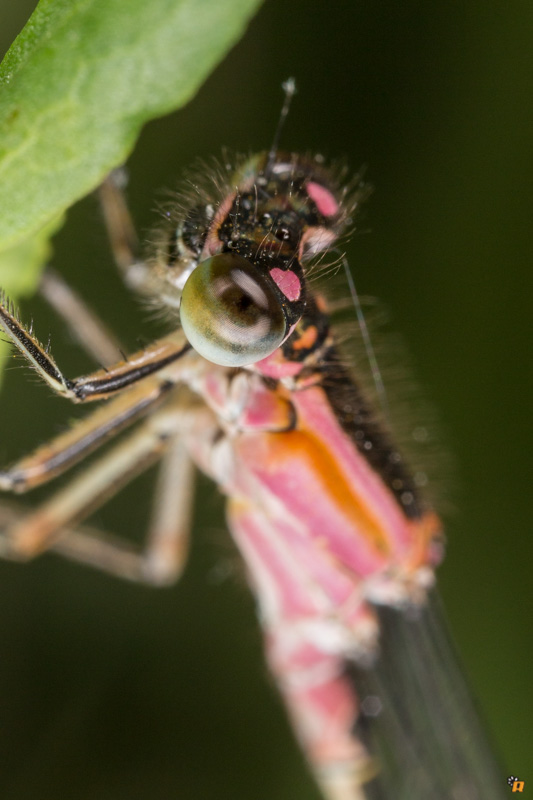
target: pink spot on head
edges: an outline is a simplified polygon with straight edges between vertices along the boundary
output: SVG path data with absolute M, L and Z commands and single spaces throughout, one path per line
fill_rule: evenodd
M 270 269 L 270 275 L 282 293 L 286 296 L 289 301 L 294 301 L 299 299 L 301 292 L 301 284 L 300 280 L 296 274 L 290 270 L 285 271 L 279 268 Z
M 339 211 L 339 206 L 335 198 L 331 192 L 316 182 L 308 182 L 306 186 L 308 195 L 314 202 L 319 212 L 325 217 L 330 217 L 335 215 Z
M 300 362 L 296 362 L 287 361 L 278 348 L 274 353 L 258 362 L 253 365 L 253 369 L 263 376 L 278 379 L 286 377 L 292 377 L 296 375 L 302 370 L 303 364 Z
M 300 241 L 299 256 L 301 260 L 324 251 L 331 245 L 332 245 L 337 237 L 336 233 L 332 230 L 322 226 L 314 226 L 307 229 L 302 237 Z

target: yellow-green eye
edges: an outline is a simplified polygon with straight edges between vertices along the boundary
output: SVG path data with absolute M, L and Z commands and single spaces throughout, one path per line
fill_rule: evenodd
M 234 253 L 223 253 L 207 259 L 199 264 L 191 274 L 183 289 L 180 310 L 181 324 L 192 347 L 207 360 L 223 366 L 237 367 L 252 364 L 270 355 L 283 341 L 287 332 L 287 326 L 282 307 L 274 289 L 249 261 Z

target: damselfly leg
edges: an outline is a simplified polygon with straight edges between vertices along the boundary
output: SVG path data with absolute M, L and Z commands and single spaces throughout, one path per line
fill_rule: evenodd
M 47 268 L 43 274 L 39 286 L 39 291 L 46 301 L 63 320 L 73 338 L 97 364 L 107 367 L 117 362 L 125 351 L 116 337 L 80 296 L 63 278 L 60 274 L 51 268 Z
M 174 581 L 182 568 L 186 554 L 193 489 L 194 468 L 182 441 L 183 418 L 187 417 L 191 428 L 193 408 L 183 394 L 174 397 L 171 411 L 162 408 L 179 376 L 161 373 L 188 349 L 180 342 L 160 342 L 127 359 L 116 361 L 122 351 L 117 339 L 58 274 L 48 269 L 40 283 L 41 293 L 62 317 L 80 344 L 92 358 L 109 366 L 74 381 L 66 380 L 46 348 L 18 320 L 13 308 L 6 300 L 0 307 L 0 325 L 35 369 L 54 391 L 76 403 L 117 394 L 106 404 L 68 430 L 0 474 L 0 489 L 21 494 L 58 477 L 126 429 L 151 415 L 147 423 L 32 513 L 15 512 L 13 506 L 2 509 L 2 555 L 18 559 L 31 558 L 46 549 L 52 549 L 74 559 L 127 578 L 160 584 Z M 73 528 L 88 514 L 104 503 L 135 475 L 157 460 L 161 461 L 155 500 L 144 553 L 138 553 L 127 543 L 92 528 Z M 106 214 L 115 255 L 123 231 L 113 232 L 112 225 L 132 224 L 126 210 L 121 216 Z M 117 189 L 115 207 L 126 208 Z

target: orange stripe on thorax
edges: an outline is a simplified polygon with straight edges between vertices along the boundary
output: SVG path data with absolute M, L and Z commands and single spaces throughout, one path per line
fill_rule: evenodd
M 382 556 L 387 556 L 390 551 L 388 539 L 385 532 L 369 509 L 364 500 L 356 494 L 326 444 L 309 430 L 303 431 L 295 430 L 283 434 L 283 436 L 269 435 L 269 469 L 275 469 L 284 461 L 296 459 L 305 463 L 308 469 L 314 473 L 317 481 L 322 485 L 324 493 L 360 535 L 364 536 L 374 549 Z M 317 498 L 317 502 L 323 502 L 322 498 Z M 310 503 L 314 498 L 310 497 Z

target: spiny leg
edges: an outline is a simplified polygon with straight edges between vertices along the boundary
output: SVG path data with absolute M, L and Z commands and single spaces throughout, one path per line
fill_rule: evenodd
M 67 325 L 72 336 L 96 363 L 106 366 L 114 364 L 120 357 L 123 350 L 118 340 L 105 324 L 85 302 L 54 269 L 47 268 L 43 274 L 39 286 L 39 291 L 48 303 Z
M 146 423 L 126 440 L 116 446 L 56 493 L 40 507 L 18 523 L 6 533 L 11 542 L 13 558 L 18 556 L 23 560 L 33 557 L 51 546 L 60 535 L 61 529 L 76 524 L 102 505 L 124 485 L 150 466 L 161 454 L 165 446 L 168 436 L 161 434 Z
M 129 391 L 111 407 L 103 408 L 78 426 L 0 475 L 0 488 L 24 491 L 57 476 L 153 407 L 179 377 L 171 365 L 190 349 L 181 336 L 172 336 L 111 367 L 69 382 L 64 377 L 48 352 L 16 318 L 13 307 L 0 296 L 0 325 L 52 388 L 75 402 L 108 397 L 155 373 L 165 372 L 158 380 Z M 68 531 L 71 537 L 68 544 L 61 538 L 50 546 L 70 557 L 133 579 L 161 583 L 170 581 L 180 573 L 186 553 L 186 532 L 193 492 L 193 467 L 185 448 L 175 437 L 163 458 L 158 494 L 159 502 L 155 507 L 146 556 L 142 556 L 130 545 L 86 526 L 77 530 L 62 527 L 62 537 Z M 92 357 L 105 364 L 114 364 L 120 349 L 118 343 L 96 316 L 58 275 L 49 270 L 42 279 L 41 293 L 68 324 L 75 337 Z M 144 278 L 149 279 L 149 267 L 136 259 L 137 240 L 125 202 L 117 183 L 110 179 L 106 202 L 103 198 L 104 211 L 114 253 L 125 279 L 133 288 L 143 291 Z M 39 511 L 23 522 L 12 525 L 12 531 L 28 530 L 38 521 Z M 4 505 L 0 509 L 0 519 L 4 522 L 9 510 Z M 155 447 L 151 460 L 160 457 L 159 448 Z M 98 506 L 106 499 L 102 492 L 97 499 Z M 92 509 L 84 507 L 80 513 L 85 517 Z M 134 444 L 138 437 L 133 436 L 130 442 L 133 457 Z M 53 499 L 42 511 L 54 507 Z M 41 521 L 49 525 L 45 517 L 41 513 Z M 98 464 L 109 463 L 105 457 Z M 143 470 L 138 463 L 134 471 Z M 131 476 L 120 479 L 125 483 Z M 169 367 L 172 374 L 166 379 Z
M 127 361 L 120 361 L 108 369 L 105 368 L 73 380 L 67 379 L 58 368 L 53 358 L 34 336 L 32 329 L 26 329 L 17 318 L 13 305 L 2 295 L 0 295 L 0 326 L 40 375 L 55 392 L 77 403 L 105 398 L 119 392 L 135 383 L 161 371 L 178 360 L 190 350 L 190 346 L 181 332 L 177 332 L 159 340 L 129 357 Z
M 68 382 L 69 398 L 75 402 L 85 402 L 109 397 L 153 375 L 164 381 L 168 380 L 173 383 L 186 382 L 191 374 L 191 362 L 183 357 L 190 353 L 192 360 L 192 372 L 194 372 L 194 365 L 198 360 L 181 330 L 174 333 L 158 340 L 113 366 L 75 379 Z
M 176 444 L 176 438 L 188 416 L 181 408 L 159 411 L 128 438 L 74 479 L 40 507 L 18 521 L 3 533 L 3 556 L 23 560 L 33 557 L 46 549 L 53 547 L 74 558 L 90 561 L 94 564 L 98 547 L 93 544 L 91 549 L 80 532 L 70 545 L 61 541 L 64 533 L 101 506 L 124 485 L 146 469 Z M 183 452 L 178 458 L 175 451 L 170 461 L 173 477 L 180 471 L 187 485 L 180 492 L 180 497 L 185 500 L 184 517 L 180 520 L 178 508 L 178 521 L 171 525 L 168 521 L 169 512 L 176 510 L 176 498 L 168 495 L 170 488 L 175 492 L 176 488 L 170 480 L 165 479 L 166 491 L 162 501 L 168 505 L 167 509 L 155 515 L 147 556 L 139 564 L 139 579 L 161 582 L 178 573 L 180 568 L 180 556 L 184 549 L 181 543 L 175 546 L 173 554 L 169 539 L 173 536 L 183 538 L 187 518 L 190 512 L 190 467 Z M 99 549 L 102 554 L 102 567 L 109 554 L 110 541 L 105 539 L 106 544 Z M 165 552 L 174 560 L 164 571 L 159 562 Z M 126 547 L 131 562 L 131 547 Z
M 181 443 L 173 442 L 163 457 L 160 469 L 160 483 L 166 484 L 164 493 L 156 493 L 154 508 L 154 517 L 161 516 L 149 528 L 145 547 L 141 549 L 132 543 L 88 525 L 81 525 L 77 527 L 64 526 L 58 531 L 59 539 L 50 545 L 50 550 L 62 556 L 122 579 L 159 586 L 169 585 L 179 578 L 186 560 L 188 547 L 190 514 L 194 497 L 193 479 L 193 466 Z M 27 512 L 13 504 L 2 503 L 0 507 L 0 531 L 14 530 Z M 0 538 L 0 555 L 13 559 L 12 545 L 4 533 Z M 175 448 L 181 449 L 182 464 L 179 471 L 176 466 L 177 455 Z M 175 484 L 171 478 L 176 476 L 177 471 L 181 473 L 183 483 Z M 164 517 L 169 523 L 164 526 L 160 524 Z M 155 504 L 159 501 L 163 507 L 158 509 Z
M 58 541 L 50 546 L 50 550 L 123 579 L 134 581 L 141 581 L 140 555 L 137 549 L 132 543 L 87 525 L 81 525 L 75 528 L 65 527 L 61 529 Z M 28 514 L 27 508 L 15 503 L 1 503 L 0 511 L 0 556 L 7 559 L 14 559 L 12 546 L 5 534 L 7 530 L 12 529 Z
M 194 492 L 195 467 L 179 433 L 172 440 L 162 458 L 152 509 L 152 513 L 148 535 L 143 571 L 147 579 L 157 583 L 172 583 L 180 576 L 187 558 Z
M 66 557 L 120 577 L 159 586 L 172 584 L 179 578 L 187 558 L 191 513 L 194 496 L 194 467 L 182 442 L 176 438 L 170 444 L 162 459 L 159 474 L 158 487 L 154 496 L 152 519 L 149 527 L 145 546 L 142 552 L 128 542 L 85 526 L 75 529 L 62 536 L 52 547 L 54 551 Z
M 134 423 L 154 409 L 166 396 L 173 384 L 152 378 L 134 387 L 103 405 L 84 419 L 77 421 L 73 427 L 37 449 L 29 455 L 19 460 L 8 469 L 0 472 L 0 490 L 22 493 L 51 480 L 66 471 L 126 428 Z
M 73 530 L 63 530 L 61 537 L 50 547 L 53 551 L 69 558 L 123 578 L 158 585 L 166 585 L 176 580 L 181 573 L 187 554 L 189 523 L 193 499 L 193 482 L 194 468 L 182 438 L 186 438 L 188 445 L 196 446 L 195 459 L 201 452 L 210 450 L 219 433 L 218 423 L 212 412 L 203 405 L 184 404 L 175 410 L 175 430 L 163 455 L 147 539 L 147 544 L 142 554 L 129 543 L 83 525 Z

